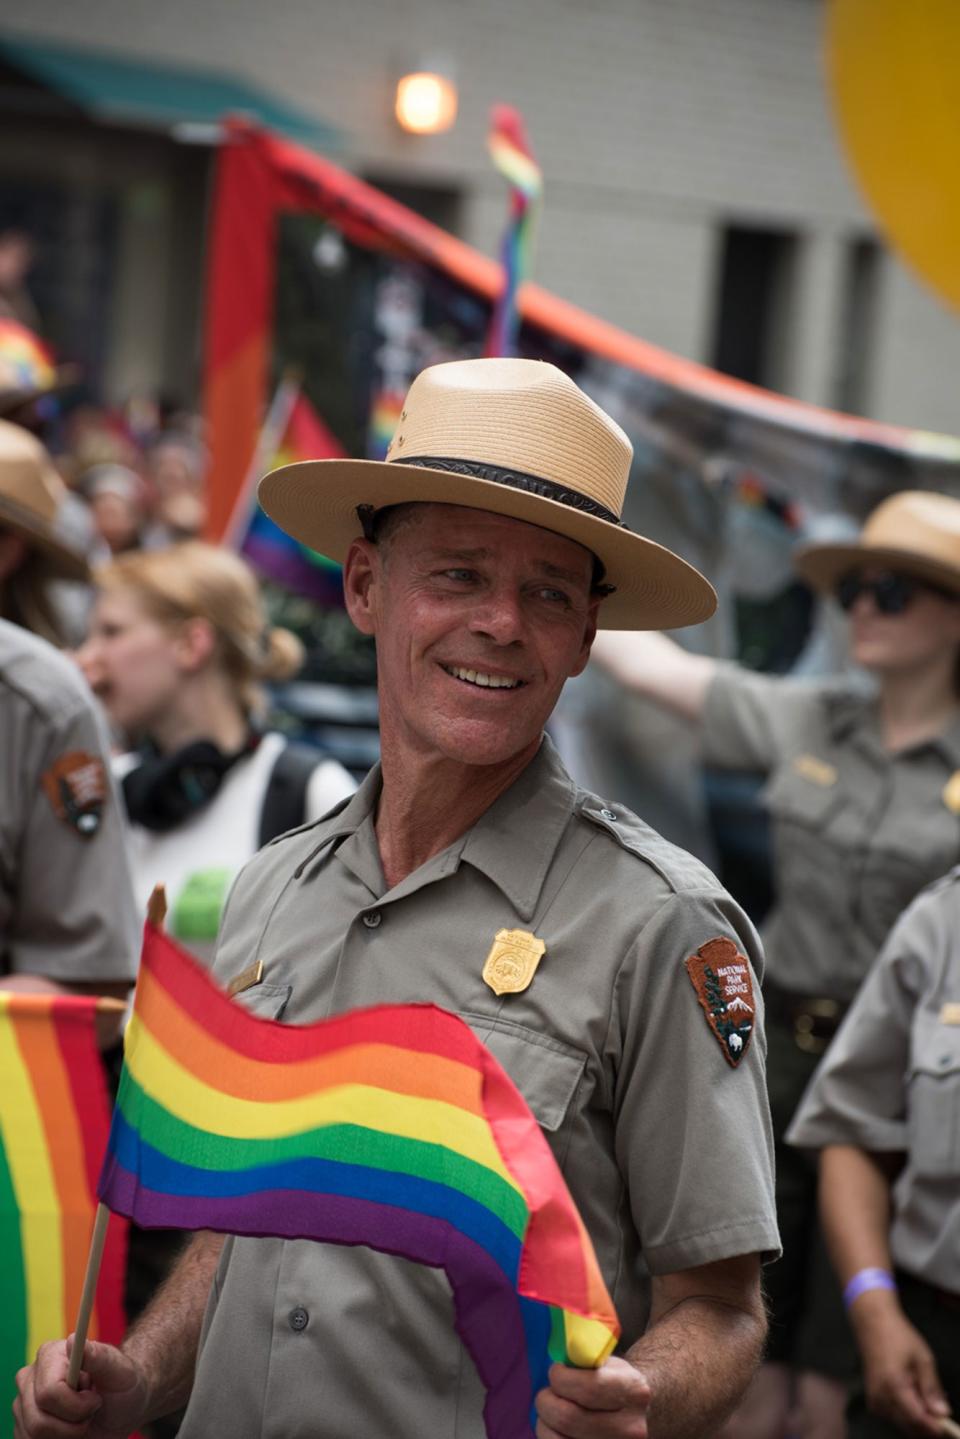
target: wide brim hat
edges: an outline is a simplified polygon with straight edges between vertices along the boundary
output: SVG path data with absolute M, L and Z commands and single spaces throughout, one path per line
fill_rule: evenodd
M 56 524 L 64 493 L 64 486 L 42 444 L 30 433 L 18 426 L 0 419 L 0 529 L 19 534 L 46 558 L 51 573 L 65 579 L 87 580 L 91 575 L 86 557 L 57 532 Z
M 832 592 L 841 578 L 849 572 L 869 567 L 908 574 L 960 595 L 960 500 L 933 491 L 900 491 L 881 503 L 869 516 L 857 541 L 815 544 L 800 547 L 794 556 L 797 572 L 816 590 L 826 593 Z
M 671 629 L 704 621 L 715 611 L 717 595 L 697 569 L 666 548 L 625 528 L 620 519 L 633 451 L 627 436 L 566 374 L 547 362 L 493 358 L 450 362 L 426 368 L 412 383 L 402 410 L 399 425 L 383 461 L 342 458 L 305 461 L 277 468 L 260 480 L 259 501 L 267 515 L 300 542 L 341 564 L 363 527 L 361 513 L 413 502 L 441 503 L 488 511 L 529 523 L 574 540 L 593 553 L 604 567 L 604 583 L 615 587 L 600 607 L 599 626 L 617 629 Z

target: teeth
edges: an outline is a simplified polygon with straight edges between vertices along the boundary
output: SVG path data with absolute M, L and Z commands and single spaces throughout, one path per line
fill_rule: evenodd
M 521 681 L 489 674 L 472 669 L 456 666 L 445 667 L 448 673 L 460 680 L 483 687 L 499 689 L 512 689 L 520 686 Z

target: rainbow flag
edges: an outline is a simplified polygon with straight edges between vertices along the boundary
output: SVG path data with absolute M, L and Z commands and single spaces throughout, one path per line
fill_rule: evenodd
M 529 273 L 533 223 L 537 205 L 542 194 L 542 173 L 534 158 L 520 113 L 511 106 L 499 105 L 493 107 L 488 147 L 494 165 L 508 181 L 510 188 L 510 211 L 502 242 L 503 287 L 492 314 L 486 349 L 488 357 L 516 355 L 519 320 L 517 298 L 519 286 Z
M 109 1133 L 110 1113 L 102 1066 L 95 1040 L 96 998 L 0 992 L 0 1345 L 0 1435 L 11 1435 L 15 1371 L 32 1360 L 40 1343 L 70 1333 L 76 1322 L 96 1204 L 96 1180 Z M 126 1241 L 125 1226 L 112 1219 L 108 1233 L 97 1300 L 91 1324 L 91 1336 L 118 1343 L 125 1329 L 122 1299 Z
M 57 376 L 51 350 L 36 334 L 18 321 L 0 318 L 0 394 L 41 392 L 54 386 Z
M 143 1225 L 193 1228 L 369 1247 L 446 1271 L 454 1294 L 457 1329 L 486 1387 L 485 1421 L 489 1439 L 513 1439 L 533 1431 L 532 1403 L 553 1359 L 583 1366 L 600 1365 L 614 1346 L 620 1329 L 587 1232 L 536 1121 L 500 1065 L 461 1020 L 431 1005 L 377 1006 L 298 1028 L 258 1018 L 229 1000 L 200 965 L 148 922 L 121 1084 L 99 1193 L 107 1205 Z
M 274 523 L 257 504 L 254 489 L 260 474 L 283 465 L 310 459 L 336 458 L 346 453 L 296 383 L 284 381 L 265 428 L 255 473 L 244 500 L 245 512 L 243 525 L 228 540 L 260 574 L 322 606 L 340 606 L 343 602 L 341 569 L 339 565 L 300 543 Z

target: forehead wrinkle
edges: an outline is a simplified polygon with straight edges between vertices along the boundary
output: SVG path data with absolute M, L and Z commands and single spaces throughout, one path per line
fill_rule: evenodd
M 474 561 L 487 559 L 499 552 L 492 547 L 482 546 L 468 548 L 448 546 L 427 547 L 425 557 L 432 560 L 445 559 L 461 561 Z M 534 568 L 547 577 L 563 579 L 573 583 L 579 583 L 587 578 L 585 574 L 547 560 L 538 559 L 533 562 Z

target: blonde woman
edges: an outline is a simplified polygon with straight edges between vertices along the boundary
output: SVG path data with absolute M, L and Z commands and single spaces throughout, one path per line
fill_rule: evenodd
M 291 678 L 302 662 L 302 646 L 289 631 L 268 627 L 255 576 L 237 555 L 193 540 L 164 550 L 126 554 L 95 572 L 96 594 L 89 636 L 76 657 L 115 728 L 131 748 L 117 762 L 131 828 L 132 859 L 138 901 L 142 910 L 155 882 L 167 886 L 170 931 L 203 959 L 211 959 L 223 901 L 234 876 L 258 848 L 282 829 L 317 818 L 354 791 L 354 781 L 339 763 L 262 728 L 263 683 Z

